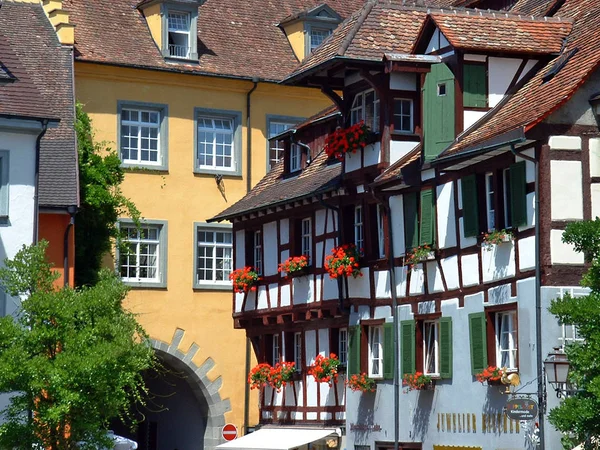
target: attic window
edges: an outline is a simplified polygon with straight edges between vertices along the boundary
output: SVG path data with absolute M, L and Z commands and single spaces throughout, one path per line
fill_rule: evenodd
M 437 86 L 437 95 L 440 96 L 446 96 L 446 84 L 444 83 L 439 83 Z
M 190 14 L 186 12 L 174 11 L 169 11 L 168 16 L 168 48 L 169 56 L 179 58 L 190 58 L 190 36 L 191 26 L 190 28 L 191 19 Z
M 332 33 L 332 29 L 327 28 L 311 27 L 310 34 L 310 51 L 313 52 L 316 48 L 320 46 L 325 39 Z

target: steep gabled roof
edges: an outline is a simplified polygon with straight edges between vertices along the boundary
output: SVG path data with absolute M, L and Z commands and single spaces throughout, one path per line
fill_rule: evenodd
M 528 14 L 541 17 L 546 15 L 553 10 L 553 9 L 561 0 L 517 0 L 513 6 L 510 11 L 517 14 Z
M 52 117 L 61 119 L 57 127 L 49 128 L 41 141 L 40 153 L 39 202 L 41 208 L 62 208 L 79 204 L 78 186 L 77 151 L 74 127 L 73 49 L 69 47 L 62 46 L 40 3 L 4 0 L 0 12 L 0 33 L 22 65 L 24 71 L 15 73 L 18 80 L 4 87 L 9 87 L 22 81 L 28 83 L 28 99 L 23 98 L 30 106 L 36 109 L 28 114 L 40 114 L 40 107 L 44 110 L 44 117 Z M 44 105 L 38 105 L 33 97 L 41 96 Z M 3 63 L 10 67 L 8 61 L 3 59 Z
M 64 7 L 71 12 L 71 22 L 75 24 L 76 54 L 77 60 L 187 73 L 250 79 L 254 77 L 269 81 L 280 81 L 297 66 L 298 62 L 284 32 L 276 26 L 283 18 L 324 3 L 317 0 L 268 1 L 262 0 L 208 0 L 199 7 L 198 24 L 198 45 L 199 63 L 170 63 L 165 61 L 159 49 L 154 42 L 142 13 L 137 7 L 139 0 L 106 0 L 100 1 L 78 0 L 64 0 Z M 365 0 L 328 0 L 324 1 L 344 19 L 362 6 Z
M 597 37 L 600 26 L 600 6 L 596 0 L 570 0 L 558 12 L 558 17 L 575 19 L 564 53 L 572 53 L 573 49 L 578 49 L 565 64 L 563 68 L 548 81 L 544 82 L 544 76 L 553 69 L 557 58 L 549 63 L 517 91 L 484 117 L 484 119 L 458 137 L 456 141 L 440 155 L 439 160 L 452 156 L 454 157 L 494 138 L 518 130 L 526 132 L 542 121 L 566 102 L 597 68 L 600 62 L 600 41 Z
M 423 27 L 427 27 L 427 22 L 432 21 L 439 29 L 454 48 L 470 51 L 542 54 L 560 53 L 564 40 L 570 32 L 572 25 L 571 21 L 551 18 L 537 18 L 505 13 L 462 10 L 451 10 L 453 11 L 431 12 Z

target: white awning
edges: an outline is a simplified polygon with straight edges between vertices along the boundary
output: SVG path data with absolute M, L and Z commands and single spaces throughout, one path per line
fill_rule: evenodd
M 264 428 L 257 431 L 223 444 L 218 445 L 216 448 L 220 450 L 250 450 L 254 449 L 267 450 L 288 450 L 302 446 L 311 443 L 329 436 L 338 436 L 335 429 L 286 428 L 282 427 Z

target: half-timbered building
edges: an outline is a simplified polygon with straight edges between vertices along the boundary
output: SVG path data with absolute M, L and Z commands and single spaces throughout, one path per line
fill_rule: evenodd
M 593 38 L 600 16 L 600 7 L 591 0 L 563 2 L 504 2 L 508 12 L 410 7 L 398 2 L 371 2 L 348 19 L 285 82 L 322 88 L 337 106 L 279 137 L 285 141 L 285 161 L 242 200 L 212 219 L 234 222 L 236 267 L 259 266 L 262 277 L 256 291 L 234 294 L 233 313 L 235 324 L 251 336 L 260 360 L 273 363 L 277 360 L 298 361 L 303 371 L 297 381 L 278 392 L 265 388 L 261 400 L 262 423 L 345 425 L 345 447 L 357 450 L 395 448 L 454 449 L 533 449 L 541 438 L 547 449 L 561 449 L 560 437 L 543 415 L 558 400 L 546 395 L 542 361 L 551 350 L 577 338 L 575 328 L 558 322 L 547 310 L 551 300 L 567 292 L 577 296 L 585 258 L 561 240 L 566 223 L 599 215 L 599 152 L 597 70 L 600 54 Z M 314 381 L 305 371 L 319 353 L 325 355 L 338 352 L 348 375 L 364 373 L 377 382 L 376 392 L 344 391 L 341 376 L 336 388 Z M 363 121 L 373 133 L 367 145 L 338 159 L 327 154 L 324 134 Z M 331 278 L 325 266 L 332 247 L 350 243 L 360 250 L 360 276 Z M 523 395 L 539 401 L 539 419 L 519 423 L 503 412 L 508 399 Z M 310 270 L 290 279 L 277 272 L 277 265 L 290 256 L 310 255 Z M 502 380 L 479 381 L 490 365 L 503 373 Z M 412 386 L 407 376 L 420 373 L 432 380 L 424 386 Z

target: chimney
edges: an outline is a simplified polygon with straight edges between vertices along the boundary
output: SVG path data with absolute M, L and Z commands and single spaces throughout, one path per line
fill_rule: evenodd
M 56 31 L 60 43 L 64 45 L 74 45 L 74 31 L 75 25 L 69 23 L 69 13 L 62 8 L 62 0 L 43 0 L 43 7 L 45 12 Z

